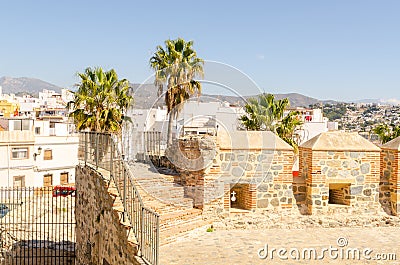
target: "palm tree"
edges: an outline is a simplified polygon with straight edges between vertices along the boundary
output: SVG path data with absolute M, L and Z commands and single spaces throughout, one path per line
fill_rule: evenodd
M 247 130 L 267 130 L 275 133 L 289 144 L 294 147 L 296 154 L 297 152 L 297 144 L 294 138 L 296 130 L 302 125 L 302 121 L 298 117 L 298 112 L 291 111 L 284 117 L 284 111 L 289 105 L 289 100 L 286 98 L 280 100 L 276 100 L 273 94 L 262 94 L 255 98 L 250 98 L 244 108 L 246 115 L 241 116 L 240 119 L 242 123 Z
M 72 110 L 69 117 L 73 117 L 77 130 L 83 130 L 87 129 L 91 131 L 104 132 L 120 132 L 122 127 L 122 122 L 130 119 L 124 115 L 126 110 L 131 103 L 133 99 L 129 94 L 129 83 L 126 79 L 118 80 L 118 76 L 114 69 L 105 72 L 101 67 L 92 69 L 90 67 L 85 69 L 85 73 L 78 73 L 81 82 L 76 85 L 78 89 L 74 94 L 74 100 L 68 103 L 68 108 Z
M 393 124 L 390 125 L 383 123 L 384 124 L 380 124 L 373 128 L 373 133 L 377 134 L 382 143 L 383 144 L 384 144 L 400 136 L 400 126 L 396 126 Z
M 284 110 L 289 106 L 289 100 L 286 98 L 279 100 L 275 100 L 274 95 L 265 93 L 258 96 L 258 98 L 250 98 L 244 108 L 245 108 L 246 115 L 241 116 L 240 119 L 247 130 L 267 130 L 275 132 L 277 123 L 282 119 L 284 114 Z
M 300 126 L 304 123 L 300 120 L 299 116 L 299 112 L 295 111 L 290 111 L 277 125 L 276 131 L 279 137 L 281 138 L 294 148 L 295 153 L 297 154 L 298 152 L 298 141 L 296 141 L 296 137 L 299 137 L 298 133 L 296 136 L 296 130 L 300 128 Z
M 193 48 L 193 41 L 187 42 L 181 38 L 174 40 L 165 40 L 165 48 L 161 46 L 157 46 L 156 51 L 150 59 L 150 65 L 155 71 L 155 85 L 158 87 L 160 96 L 162 94 L 165 84 L 167 84 L 167 89 L 165 93 L 165 102 L 167 107 L 167 111 L 169 115 L 168 130 L 168 146 L 170 146 L 172 142 L 172 129 L 173 121 L 183 106 L 184 101 L 188 99 L 194 94 L 201 95 L 201 83 L 195 80 L 195 76 L 203 76 L 203 67 L 204 61 L 200 58 L 198 58 L 196 52 Z

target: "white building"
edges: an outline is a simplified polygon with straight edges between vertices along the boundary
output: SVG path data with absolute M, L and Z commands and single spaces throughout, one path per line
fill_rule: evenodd
M 303 124 L 301 128 L 297 133 L 299 134 L 299 145 L 320 134 L 320 133 L 334 130 L 338 130 L 338 122 L 330 122 L 328 118 L 324 117 L 321 109 L 296 108 L 295 108 L 293 109 L 289 109 L 285 112 L 292 111 L 299 111 Z
M 145 152 L 145 145 L 146 147 L 145 138 L 145 132 L 161 132 L 162 138 L 162 146 L 165 150 L 166 141 L 167 127 L 168 119 L 167 110 L 158 108 L 146 109 L 136 109 L 132 108 L 128 110 L 126 115 L 131 118 L 132 123 L 129 122 L 124 125 L 123 132 L 122 140 L 123 144 L 123 151 L 127 160 L 141 159 Z
M 75 167 L 78 163 L 78 147 L 79 141 L 78 137 L 70 133 L 72 125 L 64 123 L 54 124 L 51 129 L 51 122 L 28 119 L 14 119 L 1 120 L 0 125 L 2 129 L 0 133 L 0 186 L 7 186 L 11 187 L 16 186 L 29 186 L 36 187 L 61 185 L 75 182 Z
M 208 134 L 215 135 L 220 129 L 229 132 L 238 130 L 239 126 L 239 118 L 245 113 L 242 107 L 232 106 L 227 102 L 209 102 L 187 101 L 185 104 L 181 112 L 179 113 L 178 118 L 177 130 L 179 135 L 194 134 Z

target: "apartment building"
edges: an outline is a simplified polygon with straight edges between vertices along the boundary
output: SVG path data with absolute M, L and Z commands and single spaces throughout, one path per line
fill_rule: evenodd
M 19 118 L 11 118 L 7 119 L 0 119 L 0 152 L 0 186 L 14 187 L 17 186 L 22 187 L 26 186 L 33 187 L 51 186 L 69 184 L 75 182 L 75 167 L 78 163 L 78 147 L 79 141 L 78 136 L 73 134 L 73 125 L 61 122 L 57 123 L 46 120 L 38 120 Z

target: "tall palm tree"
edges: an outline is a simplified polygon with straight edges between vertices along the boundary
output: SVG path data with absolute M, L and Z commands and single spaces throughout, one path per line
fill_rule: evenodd
M 194 94 L 201 95 L 201 83 L 195 80 L 196 76 L 203 76 L 203 59 L 197 57 L 197 53 L 193 48 L 193 41 L 186 42 L 183 38 L 179 38 L 175 40 L 165 40 L 165 47 L 157 46 L 156 51 L 150 59 L 150 65 L 155 71 L 155 84 L 159 90 L 159 94 L 163 93 L 165 83 L 167 85 L 167 89 L 165 93 L 165 102 L 167 107 L 167 111 L 169 115 L 168 130 L 168 146 L 170 146 L 172 142 L 172 129 L 173 121 L 183 106 L 184 101 L 188 99 Z
M 117 74 L 114 69 L 105 72 L 101 67 L 93 68 L 87 67 L 83 73 L 77 73 L 81 81 L 76 85 L 78 89 L 74 94 L 74 100 L 68 103 L 68 107 L 72 110 L 69 117 L 73 117 L 77 130 L 83 130 L 88 129 L 92 131 L 103 132 L 120 132 L 122 127 L 122 121 L 129 119 L 125 116 L 125 112 L 133 99 L 129 94 L 129 82 L 125 79 L 119 80 Z

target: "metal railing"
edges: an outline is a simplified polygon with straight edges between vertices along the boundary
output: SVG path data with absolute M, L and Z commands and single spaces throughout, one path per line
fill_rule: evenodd
M 153 160 L 152 162 L 158 164 L 156 165 L 160 166 L 161 154 L 161 132 L 151 131 L 147 131 L 149 132 L 144 132 L 145 153 L 145 161 L 150 160 L 151 157 Z
M 75 229 L 76 225 L 75 216 L 75 192 L 61 195 L 53 193 L 53 187 L 0 187 L 0 264 L 74 264 L 75 256 Z
M 98 170 L 102 169 L 108 171 L 110 175 L 110 181 L 113 181 L 122 201 L 124 211 L 122 216 L 123 222 L 129 223 L 139 245 L 139 255 L 146 263 L 157 265 L 159 260 L 159 215 L 155 212 L 145 207 L 138 191 L 134 183 L 133 178 L 128 164 L 124 161 L 124 157 L 120 143 L 117 136 L 108 133 L 86 132 L 79 133 L 79 159 L 87 165 L 91 166 Z

